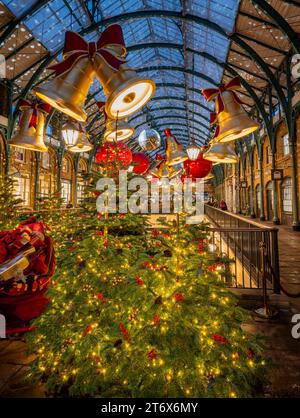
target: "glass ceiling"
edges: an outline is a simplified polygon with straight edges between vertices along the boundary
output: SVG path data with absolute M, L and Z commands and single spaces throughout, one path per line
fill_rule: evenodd
M 226 61 L 229 44 L 228 39 L 205 26 L 167 17 L 140 17 L 120 22 L 123 29 L 126 45 L 129 50 L 127 58 L 129 65 L 138 70 L 141 76 L 153 79 L 158 86 L 154 98 L 149 102 L 147 107 L 131 117 L 132 125 L 136 127 L 135 142 L 139 133 L 146 128 L 150 117 L 152 126 L 161 132 L 168 126 L 183 144 L 187 144 L 190 138 L 194 138 L 199 144 L 204 143 L 209 133 L 209 113 L 211 105 L 206 103 L 198 90 L 215 86 L 201 77 L 201 73 L 219 83 L 223 75 L 223 68 L 190 50 L 208 53 L 221 61 Z M 41 1 L 41 6 L 31 14 L 30 7 L 36 4 L 36 0 L 3 0 L 3 2 L 17 18 L 27 15 L 23 22 L 36 39 L 53 54 L 60 50 L 63 46 L 65 30 L 81 32 L 95 22 L 127 13 L 145 10 L 168 10 L 200 16 L 220 25 L 229 34 L 233 29 L 240 0 L 103 0 L 99 1 L 69 0 L 57 0 Z M 93 100 L 103 100 L 105 97 L 96 79 L 91 88 L 90 95 L 94 95 Z M 87 30 L 86 40 L 98 39 L 99 32 Z M 130 51 L 130 46 L 148 44 L 141 49 Z M 200 76 L 184 73 L 185 69 L 196 71 Z M 154 46 L 158 43 L 170 44 L 175 47 Z M 163 69 L 159 67 L 174 67 Z

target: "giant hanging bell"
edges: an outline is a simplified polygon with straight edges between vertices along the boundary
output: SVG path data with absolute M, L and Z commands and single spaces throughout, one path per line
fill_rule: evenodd
M 79 121 L 85 121 L 87 116 L 83 109 L 85 101 L 87 97 L 89 89 L 93 81 L 95 73 L 93 64 L 94 46 L 95 43 L 88 44 L 82 37 L 74 32 L 66 31 L 65 42 L 63 54 L 63 61 L 48 68 L 55 71 L 55 78 L 43 85 L 33 89 L 35 94 L 44 101 L 60 111 Z
M 132 128 L 129 124 L 124 121 L 115 120 L 111 119 L 107 119 L 106 124 L 106 130 L 104 134 L 104 139 L 109 142 L 118 141 L 125 141 L 129 139 L 134 133 L 134 128 Z
M 238 77 L 236 77 L 229 82 L 228 84 L 217 89 L 205 89 L 201 91 L 208 102 L 215 98 L 216 100 L 216 122 L 219 126 L 218 141 L 223 142 L 229 142 L 246 136 L 253 132 L 259 128 L 259 124 L 248 117 L 247 113 L 242 106 L 242 103 L 236 93 L 236 91 L 240 90 L 240 81 Z
M 184 161 L 189 158 L 188 157 L 184 151 L 183 152 L 182 146 L 178 143 L 176 139 L 171 133 L 170 129 L 165 129 L 164 132 L 166 136 L 166 146 L 167 164 L 170 166 L 176 165 Z
M 95 54 L 95 67 L 96 75 L 103 87 L 107 99 L 105 107 L 108 117 L 113 118 L 124 118 L 136 112 L 148 102 L 154 94 L 155 88 L 155 83 L 149 79 L 143 79 L 137 76 L 136 72 L 127 65 L 125 58 L 126 54 L 126 50 L 121 27 L 117 24 L 109 26 L 106 30 L 106 35 L 101 49 L 102 53 Z
M 134 129 L 126 122 L 121 120 L 108 118 L 105 109 L 105 102 L 97 102 L 97 105 L 104 114 L 105 119 L 106 123 L 106 130 L 104 133 L 104 139 L 108 142 L 121 141 L 125 141 L 129 139 L 134 133 Z
M 33 151 L 46 152 L 49 151 L 44 142 L 45 130 L 45 114 L 49 113 L 51 107 L 46 104 L 34 104 L 26 100 L 21 99 L 20 104 L 21 116 L 17 132 L 12 138 L 8 140 L 8 144 L 16 147 L 28 149 Z
M 226 164 L 233 163 L 237 163 L 238 159 L 238 157 L 235 152 L 232 144 L 228 143 L 222 143 L 217 140 L 212 140 L 214 141 L 211 141 L 209 149 L 203 154 L 204 159 L 211 161 L 215 163 L 222 163 Z
M 75 145 L 67 147 L 68 151 L 75 153 L 89 152 L 93 147 L 91 143 L 90 143 L 88 139 L 88 135 L 86 131 L 82 126 L 83 125 L 79 124 L 79 135 Z

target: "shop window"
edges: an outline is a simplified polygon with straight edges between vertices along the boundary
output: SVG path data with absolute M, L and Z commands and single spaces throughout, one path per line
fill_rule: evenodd
M 257 185 L 256 188 L 256 201 L 257 209 L 259 209 L 260 211 L 261 207 L 261 189 L 260 185 Z
M 66 158 L 64 158 L 62 162 L 62 170 L 65 174 L 66 173 L 70 172 L 70 161 Z
M 286 178 L 283 182 L 281 187 L 282 191 L 282 200 L 283 212 L 287 213 L 291 213 L 292 211 L 292 191 L 291 178 Z
M 289 147 L 289 138 L 288 134 L 287 134 L 283 136 L 283 156 L 289 155 L 290 152 Z
M 44 178 L 40 178 L 39 185 L 39 192 L 40 196 L 48 196 L 50 195 L 50 191 L 51 187 L 50 182 L 49 180 Z
M 85 184 L 81 182 L 78 182 L 77 189 L 77 203 L 81 203 L 84 197 L 84 194 Z
M 48 152 L 44 152 L 43 154 L 42 152 L 42 167 L 46 169 L 49 169 L 50 167 L 50 154 Z
M 269 164 L 270 161 L 269 160 L 270 153 L 269 148 L 269 146 L 266 146 L 265 151 L 266 164 Z
M 14 152 L 15 160 L 21 162 L 25 163 L 25 149 L 20 148 L 16 147 L 15 146 Z
M 66 204 L 70 203 L 71 201 L 71 181 L 66 180 L 62 180 L 61 183 L 61 196 L 64 200 Z
M 26 177 L 14 177 L 14 194 L 23 201 L 22 204 L 24 206 L 30 206 L 30 179 Z

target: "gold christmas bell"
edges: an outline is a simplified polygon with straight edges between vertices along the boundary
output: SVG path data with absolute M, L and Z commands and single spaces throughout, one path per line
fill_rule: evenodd
M 188 158 L 187 154 L 183 151 L 182 146 L 178 143 L 176 139 L 171 133 L 170 129 L 165 129 L 164 132 L 166 136 L 166 147 L 167 163 L 170 167 L 171 166 L 179 164 L 188 159 Z
M 78 138 L 76 142 L 73 146 L 69 146 L 68 149 L 68 151 L 75 153 L 79 153 L 86 152 L 90 151 L 93 147 L 91 143 L 90 143 L 88 139 L 88 135 L 86 131 L 82 126 L 83 125 L 79 124 L 79 134 Z
M 99 51 L 95 56 L 95 67 L 96 75 L 104 90 L 104 92 L 107 97 L 105 108 L 108 118 L 124 118 L 136 112 L 150 100 L 155 91 L 155 83 L 149 79 L 143 79 L 137 76 L 136 72 L 128 66 L 125 59 L 126 53 L 126 49 L 123 37 L 122 29 L 119 25 L 115 24 L 108 27 L 101 36 L 102 40 Z
M 151 170 L 150 169 L 150 174 L 151 174 L 156 177 L 161 178 L 167 178 L 171 179 L 173 178 L 182 172 L 182 167 L 178 166 L 175 167 L 167 165 L 165 157 L 159 154 L 157 154 L 156 158 L 158 162 L 155 167 Z
M 211 88 L 202 90 L 202 94 L 208 102 L 216 98 L 216 122 L 219 126 L 219 132 L 217 140 L 221 142 L 229 142 L 246 136 L 258 129 L 260 125 L 256 122 L 249 118 L 246 112 L 242 106 L 242 103 L 236 93 L 241 87 L 239 77 L 236 77 L 225 85 L 221 85 L 220 88 Z
M 45 130 L 45 115 L 50 112 L 51 108 L 48 104 L 34 104 L 26 100 L 20 99 L 20 105 L 21 117 L 16 134 L 11 139 L 7 140 L 9 145 L 34 151 L 45 152 L 49 151 L 44 142 Z
M 104 114 L 105 119 L 106 123 L 106 130 L 104 133 L 104 139 L 108 142 L 121 141 L 125 141 L 129 139 L 134 133 L 134 129 L 126 122 L 122 120 L 108 118 L 105 109 L 105 102 L 97 102 L 97 105 Z
M 223 143 L 219 142 L 216 138 L 210 142 L 210 147 L 203 155 L 204 159 L 214 162 L 227 164 L 231 163 L 235 163 L 239 160 L 235 152 L 232 144 L 228 143 Z
M 93 63 L 95 51 L 95 42 L 88 43 L 79 35 L 75 32 L 67 31 L 65 37 L 65 41 L 62 62 L 49 67 L 49 69 L 55 71 L 55 77 L 49 82 L 33 89 L 35 94 L 44 101 L 60 111 L 79 121 L 85 121 L 87 116 L 83 109 L 86 98 L 90 87 L 93 81 L 95 73 Z

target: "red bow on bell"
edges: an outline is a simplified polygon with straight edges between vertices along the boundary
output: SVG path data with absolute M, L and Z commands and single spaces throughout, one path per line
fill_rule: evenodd
M 220 128 L 219 123 L 218 125 L 217 114 L 215 112 L 211 112 L 210 115 L 210 125 L 212 125 L 216 124 L 216 129 L 214 135 L 212 139 L 217 138 L 219 134 Z
M 87 42 L 80 35 L 75 32 L 69 31 L 66 32 L 64 49 L 63 54 L 64 60 L 60 63 L 53 65 L 47 68 L 55 71 L 55 77 L 60 76 L 65 73 L 70 71 L 77 61 L 83 58 L 88 58 L 93 59 L 95 55 L 100 55 L 113 69 L 118 70 L 120 66 L 125 63 L 125 57 L 126 51 L 121 25 L 114 24 L 105 29 L 97 42 Z M 105 48 L 109 47 L 118 46 L 121 48 L 121 53 L 113 52 Z
M 38 110 L 42 111 L 45 113 L 49 113 L 51 109 L 51 105 L 44 103 L 36 104 L 38 103 L 33 103 L 24 99 L 20 99 L 19 106 L 21 111 L 27 108 L 31 108 L 32 109 L 32 113 L 31 117 L 29 121 L 29 128 L 33 127 L 36 128 L 37 126 L 37 122 Z
M 96 102 L 96 103 L 100 111 L 103 112 L 104 116 L 104 120 L 106 121 L 107 119 L 107 115 L 105 109 L 105 102 L 99 101 Z
M 216 98 L 217 107 L 216 108 L 218 113 L 222 112 L 224 109 L 224 103 L 222 97 L 222 93 L 226 91 L 231 91 L 237 103 L 242 104 L 243 104 L 235 92 L 235 91 L 239 90 L 241 86 L 239 77 L 236 77 L 231 80 L 225 85 L 222 85 L 218 88 L 212 88 L 204 89 L 203 88 L 202 93 L 207 102 L 211 101 L 212 99 Z
M 164 156 L 160 154 L 156 154 L 155 158 L 157 162 L 158 161 L 166 161 L 166 156 Z

